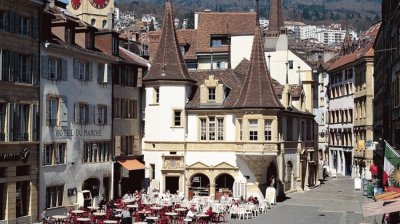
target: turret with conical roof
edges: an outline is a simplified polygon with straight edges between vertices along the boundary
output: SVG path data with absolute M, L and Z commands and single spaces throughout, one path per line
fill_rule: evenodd
M 161 81 L 178 81 L 195 82 L 190 76 L 187 69 L 182 55 L 180 50 L 174 22 L 173 9 L 172 0 L 166 0 L 165 5 L 164 23 L 163 26 L 158 49 L 156 54 L 154 58 L 150 61 L 151 66 L 148 73 L 144 78 L 144 82 Z
M 284 109 L 280 101 L 276 95 L 274 91 L 271 78 L 267 68 L 264 52 L 263 40 L 259 23 L 258 19 L 256 20 L 257 25 L 255 31 L 251 55 L 250 63 L 245 80 L 242 91 L 234 107 L 243 108 L 267 108 Z M 256 10 L 258 7 L 258 0 L 257 1 L 257 5 Z M 258 10 L 257 11 L 258 16 Z

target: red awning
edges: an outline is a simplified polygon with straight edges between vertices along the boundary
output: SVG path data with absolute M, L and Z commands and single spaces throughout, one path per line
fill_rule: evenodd
M 132 171 L 133 170 L 141 170 L 145 169 L 145 165 L 137 160 L 135 159 L 132 160 L 118 161 L 122 166 L 128 170 Z

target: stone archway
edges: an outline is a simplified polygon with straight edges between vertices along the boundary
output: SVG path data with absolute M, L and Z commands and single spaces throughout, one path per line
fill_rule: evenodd
M 195 173 L 197 174 L 193 174 L 189 179 L 190 183 L 189 192 L 189 198 L 191 198 L 194 196 L 209 196 L 210 194 L 210 178 L 206 175 L 202 173 Z
M 82 190 L 89 190 L 91 193 L 91 197 L 100 196 L 100 180 L 96 178 L 89 178 L 85 180 L 82 185 Z
M 231 196 L 233 193 L 233 187 L 235 180 L 233 176 L 229 174 L 225 173 L 223 173 L 215 177 L 214 184 L 215 182 L 215 199 L 220 199 L 222 195 L 227 194 L 225 195 Z
M 293 183 L 294 179 L 293 170 L 293 165 L 292 161 L 288 160 L 286 164 L 285 180 L 285 192 L 293 189 Z
M 268 167 L 267 170 L 267 186 L 272 186 L 276 188 L 276 186 L 277 176 L 278 176 L 276 164 L 273 162 L 271 162 Z

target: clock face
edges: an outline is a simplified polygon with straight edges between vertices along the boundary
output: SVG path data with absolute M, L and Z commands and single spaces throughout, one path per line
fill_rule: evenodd
M 102 9 L 106 7 L 109 3 L 109 0 L 89 0 L 92 6 L 98 9 Z
M 81 0 L 71 0 L 71 4 L 73 9 L 76 10 L 80 7 L 81 3 Z

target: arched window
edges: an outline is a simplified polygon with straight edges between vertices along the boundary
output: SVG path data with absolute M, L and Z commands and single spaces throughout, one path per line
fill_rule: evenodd
M 96 22 L 96 19 L 91 19 L 91 25 L 94 26 L 95 26 Z
M 105 29 L 107 25 L 107 20 L 103 20 L 102 23 L 102 28 Z

